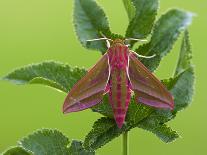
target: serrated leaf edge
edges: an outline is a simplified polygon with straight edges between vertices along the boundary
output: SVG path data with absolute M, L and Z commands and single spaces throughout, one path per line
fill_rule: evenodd
M 5 153 L 11 149 L 18 148 L 20 148 L 33 155 L 34 155 L 34 152 L 33 152 L 29 150 L 24 148 L 25 147 L 19 146 L 12 146 L 8 147 L 5 151 L 0 154 L 0 155 L 4 155 Z

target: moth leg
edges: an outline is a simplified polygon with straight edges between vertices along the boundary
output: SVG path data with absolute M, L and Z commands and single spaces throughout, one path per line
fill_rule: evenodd
M 111 46 L 109 40 L 106 40 L 106 44 L 107 48 L 110 48 Z
M 141 55 L 133 51 L 129 51 L 131 52 L 138 57 L 149 59 L 155 57 L 156 55 L 157 54 L 150 55 L 152 56 L 147 56 Z
M 111 85 L 107 84 L 104 91 L 104 94 L 107 94 L 108 93 L 110 89 L 110 86 Z

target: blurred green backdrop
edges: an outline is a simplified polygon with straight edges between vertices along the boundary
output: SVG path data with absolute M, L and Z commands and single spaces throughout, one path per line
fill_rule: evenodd
M 29 64 L 46 60 L 55 60 L 67 63 L 74 66 L 84 66 L 88 68 L 94 64 L 100 56 L 100 53 L 95 51 L 89 51 L 81 47 L 74 32 L 72 20 L 73 0 L 0 0 L 0 76 L 3 76 L 14 68 Z M 172 7 L 177 7 L 192 11 L 197 14 L 190 29 L 191 38 L 193 45 L 193 61 L 196 67 L 196 90 L 193 103 L 190 107 L 178 114 L 178 117 L 169 123 L 172 127 L 180 133 L 183 137 L 172 143 L 165 144 L 159 140 L 153 135 L 140 129 L 133 129 L 130 133 L 130 155 L 144 154 L 147 155 L 166 155 L 182 155 L 207 154 L 207 138 L 206 134 L 207 128 L 206 118 L 207 114 L 206 94 L 207 63 L 206 59 L 207 55 L 206 49 L 207 7 L 207 0 L 161 0 L 159 15 L 163 12 Z M 55 128 L 59 129 L 71 138 L 82 139 L 90 129 L 93 122 L 101 115 L 93 113 L 88 110 L 81 112 L 68 115 L 63 115 L 61 109 L 64 98 L 66 94 L 61 93 L 49 88 L 38 85 L 17 86 L 0 80 L 0 153 L 9 146 L 15 145 L 17 140 L 37 129 L 42 127 Z M 109 18 L 111 27 L 113 32 L 124 34 L 128 21 L 126 13 L 121 0 L 97 0 L 104 9 Z M 166 78 L 172 75 L 176 62 L 180 45 L 181 36 L 173 50 L 167 57 L 165 57 L 156 73 L 159 78 Z M 121 154 L 121 138 L 119 137 L 102 148 L 98 150 L 98 154 L 103 155 Z

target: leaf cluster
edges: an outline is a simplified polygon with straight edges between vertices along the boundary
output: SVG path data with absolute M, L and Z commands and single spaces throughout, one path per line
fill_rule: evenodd
M 166 123 L 176 117 L 177 113 L 188 106 L 192 102 L 194 79 L 194 69 L 191 62 L 192 56 L 192 51 L 188 32 L 187 28 L 191 23 L 193 15 L 189 12 L 178 9 L 170 9 L 162 15 L 156 20 L 156 17 L 159 6 L 159 0 L 122 0 L 129 18 L 129 23 L 126 32 L 124 36 L 111 32 L 108 20 L 102 8 L 93 0 L 74 0 L 74 22 L 76 33 L 80 42 L 85 48 L 99 51 L 103 53 L 107 51 L 105 41 L 86 42 L 88 39 L 92 39 L 105 37 L 113 39 L 118 38 L 150 38 L 148 42 L 133 50 L 138 53 L 147 56 L 157 54 L 153 59 L 139 59 L 145 66 L 153 72 L 159 65 L 161 60 L 171 51 L 174 44 L 182 32 L 184 32 L 177 65 L 172 77 L 162 80 L 163 84 L 167 87 L 174 97 L 175 105 L 174 111 L 155 109 L 145 105 L 135 103 L 133 96 L 129 106 L 126 121 L 122 129 L 118 128 L 113 118 L 112 110 L 108 102 L 108 96 L 104 96 L 103 102 L 91 108 L 93 112 L 98 112 L 103 116 L 95 122 L 91 131 L 87 134 L 83 143 L 79 141 L 72 140 L 71 144 L 67 137 L 56 130 L 51 130 L 45 129 L 38 131 L 19 142 L 17 147 L 12 148 L 3 154 L 23 154 L 27 155 L 32 154 L 94 154 L 94 151 L 125 132 L 135 128 L 140 128 L 148 131 L 154 134 L 164 142 L 168 143 L 173 141 L 180 136 L 178 133 L 169 127 Z M 78 80 L 86 74 L 87 70 L 83 68 L 74 67 L 54 61 L 49 61 L 41 63 L 29 65 L 15 70 L 2 78 L 17 84 L 39 84 L 48 86 L 67 93 Z M 131 41 L 129 47 L 133 49 L 135 42 Z
M 18 142 L 17 146 L 13 147 L 10 148 L 3 153 L 3 155 L 95 155 L 95 151 L 88 151 L 84 149 L 81 141 L 75 140 L 70 141 L 66 136 L 59 131 L 55 129 L 40 129 L 42 130 L 38 130 L 31 134 L 26 137 L 25 137 Z

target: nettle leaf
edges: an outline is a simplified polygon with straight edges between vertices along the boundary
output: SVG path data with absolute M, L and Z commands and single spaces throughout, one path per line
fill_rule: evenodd
M 189 32 L 186 30 L 184 34 L 184 37 L 183 38 L 181 47 L 180 52 L 179 58 L 175 73 L 175 76 L 178 75 L 187 69 L 191 66 L 192 52 L 191 45 L 190 41 Z
M 123 133 L 130 130 L 132 128 L 140 121 L 147 117 L 152 111 L 153 109 L 149 107 L 142 104 L 136 104 L 133 97 L 132 101 L 129 106 L 127 114 L 126 121 L 122 128 L 123 129 L 119 129 L 113 118 L 113 114 L 112 109 L 108 101 L 108 95 L 105 95 L 103 102 L 91 108 L 95 112 L 101 113 L 103 115 L 108 117 L 103 117 L 99 119 L 94 123 L 93 128 L 86 137 L 84 143 L 85 148 L 89 150 L 95 150 L 99 148 L 105 144 L 109 142 Z
M 134 18 L 136 9 L 131 0 L 123 0 L 123 3 L 127 13 L 129 20 L 130 21 Z
M 168 110 L 160 110 L 154 109 L 154 111 L 147 116 L 149 117 L 147 117 L 139 122 L 138 121 L 137 127 L 138 127 L 151 132 L 156 135 L 159 139 L 166 143 L 167 143 L 174 141 L 177 137 L 178 139 L 179 135 L 169 127 L 165 124 L 163 124 L 167 122 L 175 117 L 175 114 L 172 112 Z
M 3 155 L 95 155 L 95 151 L 88 151 L 83 148 L 83 145 L 81 141 L 76 140 L 72 140 L 71 145 L 69 139 L 59 131 L 55 129 L 41 129 L 24 138 L 18 142 L 18 146 L 9 149 L 2 154 Z
M 153 71 L 158 67 L 161 60 L 172 48 L 175 42 L 178 38 L 180 33 L 186 29 L 191 23 L 193 15 L 192 13 L 184 11 L 177 9 L 172 9 L 160 17 L 160 19 L 156 22 L 152 36 L 150 42 L 139 47 L 136 51 L 137 53 L 148 56 L 156 54 L 156 56 L 150 59 L 144 59 L 140 58 L 141 62 L 149 69 Z
M 176 104 L 175 105 L 175 110 L 176 112 L 182 110 L 182 109 L 187 107 L 192 101 L 193 92 L 194 88 L 194 82 L 195 78 L 194 75 L 194 71 L 193 67 L 190 67 L 179 75 L 179 76 L 175 78 L 176 82 L 173 89 L 172 88 L 171 92 L 175 98 L 176 95 L 176 98 L 174 100 Z
M 15 147 L 9 148 L 8 150 L 1 154 L 4 155 L 33 155 L 33 153 L 32 153 L 29 151 L 28 151 L 21 147 L 17 146 Z
M 112 108 L 109 103 L 109 99 L 108 95 L 105 95 L 103 98 L 102 102 L 92 107 L 91 108 L 93 112 L 97 112 L 101 114 L 110 118 L 111 118 L 115 117 L 113 116 L 113 112 Z
M 59 154 L 64 155 L 68 155 L 69 150 L 68 149 L 69 139 L 65 136 L 59 131 L 57 130 L 47 129 L 44 129 L 37 131 L 27 137 L 26 137 L 19 141 L 19 146 L 31 151 L 35 154 L 40 155 L 50 154 L 51 155 L 55 155 Z
M 119 136 L 125 132 L 130 130 L 131 129 L 137 127 L 150 131 L 155 134 L 162 140 L 167 143 L 172 141 L 179 137 L 177 133 L 173 131 L 170 127 L 167 127 L 164 123 L 175 117 L 170 111 L 166 110 L 156 110 L 150 107 L 143 104 L 138 104 L 133 101 L 129 104 L 129 108 L 127 114 L 126 121 L 122 129 L 119 129 L 116 124 L 113 118 L 105 117 L 102 118 L 98 120 L 94 123 L 93 128 L 86 137 L 84 143 L 84 147 L 85 145 L 86 149 L 93 150 L 97 149 Z M 105 108 L 110 107 L 109 103 L 102 103 L 100 104 L 105 104 Z M 105 112 L 104 115 L 106 114 Z
M 106 16 L 103 10 L 99 7 L 95 1 L 96 0 L 73 0 L 75 1 L 74 8 L 74 21 L 76 33 L 82 45 L 87 48 L 92 49 L 98 50 L 102 52 L 104 52 L 107 50 L 106 47 L 106 42 L 104 41 L 99 41 L 87 42 L 87 40 L 99 38 L 103 37 L 102 34 L 106 35 L 106 34 L 110 33 L 110 31 L 108 21 Z
M 43 63 L 29 65 L 15 70 L 4 77 L 3 79 L 6 80 L 10 81 L 16 84 L 40 84 L 49 86 L 55 88 L 64 92 L 68 92 L 76 82 L 80 79 L 86 74 L 86 70 L 82 68 L 75 67 L 73 68 L 68 65 L 64 65 L 64 64 L 57 62 L 50 61 L 46 62 L 41 62 Z
M 171 142 L 178 138 L 179 138 L 179 134 L 175 131 L 170 128 L 170 127 L 165 124 L 157 124 L 156 126 L 150 122 L 150 119 L 148 123 L 146 122 L 145 121 L 143 125 L 141 121 L 138 125 L 138 127 L 151 132 L 154 134 L 160 139 L 164 142 L 167 143 Z
M 195 79 L 194 74 L 194 69 L 191 63 L 192 55 L 192 51 L 189 36 L 187 29 L 184 34 L 184 35 L 180 51 L 178 62 L 174 76 L 175 77 L 168 80 L 165 80 L 164 82 L 175 98 L 174 100 L 175 102 L 175 107 L 174 111 L 176 112 L 182 110 L 182 109 L 187 107 L 192 101 L 193 92 L 194 88 L 194 83 Z
M 73 140 L 69 149 L 69 154 L 72 155 L 95 155 L 95 152 L 91 152 L 84 149 L 83 146 L 82 142 L 77 140 Z
M 91 108 L 94 112 L 98 112 L 108 117 L 103 117 L 99 119 L 94 123 L 93 128 L 87 135 L 84 142 L 84 147 L 88 150 L 95 150 L 99 148 L 125 132 L 130 130 L 132 128 L 136 127 L 137 123 L 145 118 L 151 113 L 153 109 L 149 107 L 142 104 L 136 104 L 133 97 L 132 101 L 129 106 L 125 123 L 121 129 L 118 128 L 113 118 L 113 114 L 112 109 L 108 101 L 108 97 L 105 97 L 104 101 L 95 107 Z
M 176 104 L 175 109 L 177 111 L 179 111 L 186 107 L 192 102 L 192 98 L 193 94 L 195 77 L 194 76 L 194 69 L 191 63 L 192 56 L 192 52 L 190 40 L 188 31 L 186 30 L 184 34 L 184 35 L 180 52 L 180 56 L 179 57 L 178 62 L 175 73 L 175 77 L 174 84 L 176 80 L 176 83 L 173 90 L 171 91 L 174 96 L 178 96 L 175 100 L 176 103 L 180 103 L 178 104 Z
M 99 148 L 120 135 L 124 132 L 129 130 L 130 129 L 126 128 L 126 125 L 123 125 L 122 129 L 119 129 L 116 124 L 114 120 L 107 117 L 103 117 L 99 119 L 94 123 L 93 128 L 88 134 L 85 139 L 84 143 L 84 147 L 88 150 L 95 150 Z
M 150 107 L 143 104 L 137 104 L 137 103 L 134 98 L 134 96 L 131 100 L 130 105 L 129 105 L 127 114 L 126 119 L 127 125 L 134 127 L 135 125 L 141 121 L 146 118 L 152 113 L 154 109 Z
M 128 26 L 126 33 L 126 37 L 131 38 L 140 38 L 140 39 L 148 37 L 146 36 L 151 33 L 151 29 L 152 29 L 155 18 L 157 14 L 157 12 L 159 5 L 158 0 L 131 0 L 133 3 L 136 9 L 134 18 L 131 20 Z

